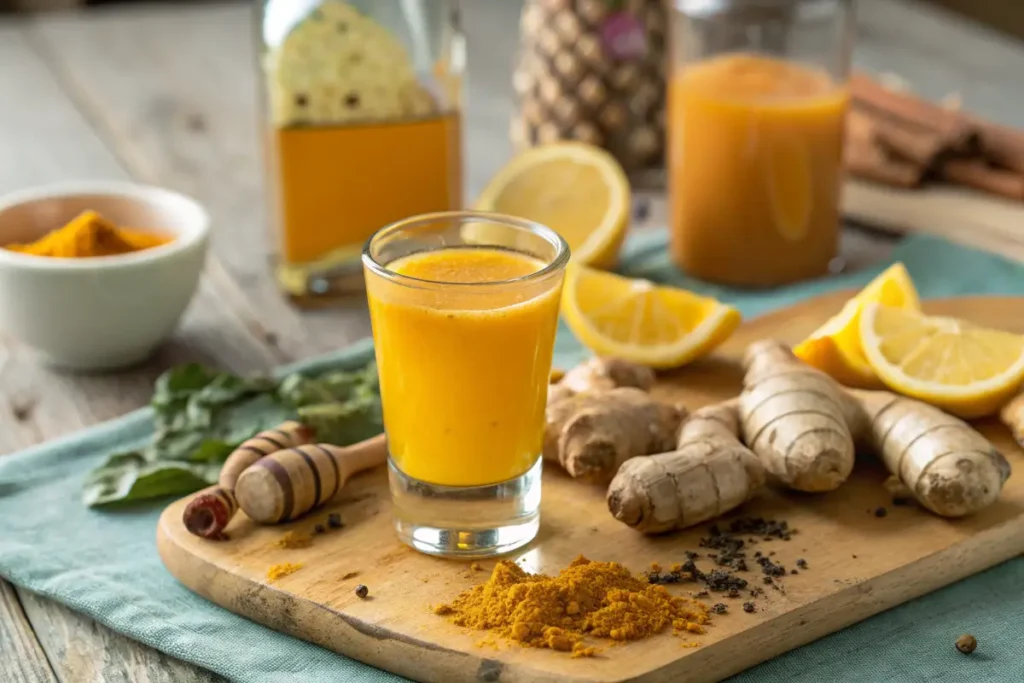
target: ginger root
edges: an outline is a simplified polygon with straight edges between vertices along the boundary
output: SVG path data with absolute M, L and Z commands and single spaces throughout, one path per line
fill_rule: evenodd
M 617 358 L 603 357 L 595 357 L 569 370 L 557 385 L 576 393 L 624 387 L 634 387 L 648 392 L 655 384 L 655 373 L 650 368 Z
M 1010 473 L 1010 465 L 988 440 L 965 422 L 925 403 L 882 391 L 852 391 L 848 392 L 861 412 L 850 425 L 857 435 L 858 441 L 881 458 L 889 469 L 925 508 L 943 517 L 961 517 L 980 510 L 994 503 Z
M 634 387 L 622 387 L 572 395 L 548 406 L 544 456 L 557 462 L 574 478 L 596 483 L 604 483 L 611 479 L 626 460 L 634 457 L 664 452 L 674 446 L 678 427 L 686 411 L 680 407 L 659 402 L 642 390 Z
M 1021 393 L 1007 403 L 1002 409 L 1000 413 L 1001 420 L 1011 431 L 1015 440 L 1024 448 L 1024 393 Z
M 543 454 L 545 458 L 558 463 L 574 478 L 596 483 L 605 483 L 613 477 L 622 463 L 630 458 L 670 450 L 675 444 L 676 434 L 685 412 L 681 407 L 660 402 L 645 392 L 654 384 L 654 374 L 650 369 L 620 359 L 608 358 L 594 358 L 567 372 L 560 382 L 549 386 Z
M 758 455 L 769 472 L 794 489 L 809 492 L 833 491 L 848 478 L 853 468 L 855 457 L 854 441 L 847 420 L 849 405 L 839 385 L 829 376 L 799 361 L 786 346 L 776 341 L 764 340 L 751 345 L 746 352 L 744 386 L 739 402 L 743 441 Z
M 609 486 L 607 497 L 609 509 L 615 518 L 643 533 L 654 534 L 690 527 L 726 513 L 750 499 L 765 482 L 765 468 L 756 455 L 740 442 L 737 402 L 733 400 L 699 409 L 683 422 L 675 451 L 628 460 L 621 467 Z

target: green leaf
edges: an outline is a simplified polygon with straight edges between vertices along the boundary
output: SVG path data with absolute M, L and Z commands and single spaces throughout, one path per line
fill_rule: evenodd
M 169 370 L 157 380 L 151 404 L 154 410 L 154 437 L 148 446 L 137 452 L 114 454 L 86 477 L 82 497 L 88 506 L 104 506 L 188 493 L 216 482 L 222 463 L 239 444 L 262 430 L 272 428 L 289 419 L 301 419 L 317 430 L 318 440 L 345 446 L 383 431 L 376 368 L 372 364 L 354 371 L 331 371 L 315 376 L 293 374 L 279 381 L 266 377 L 245 378 L 192 364 Z

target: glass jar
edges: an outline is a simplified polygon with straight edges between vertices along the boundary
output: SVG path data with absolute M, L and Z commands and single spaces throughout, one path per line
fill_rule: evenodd
M 278 250 L 277 276 L 281 289 L 299 304 L 317 303 L 362 289 L 360 250 L 376 229 L 414 214 L 459 209 L 462 200 L 461 111 L 465 53 L 456 0 L 259 0 L 262 84 L 265 93 L 268 187 Z
M 669 88 L 668 171 L 673 260 L 681 269 L 701 279 L 738 286 L 773 286 L 825 274 L 838 249 L 844 127 L 849 100 L 848 81 L 854 32 L 853 0 L 674 0 L 672 74 Z
M 664 150 L 667 10 L 665 0 L 525 0 L 520 23 L 520 46 L 513 81 L 518 106 L 512 120 L 511 139 L 516 149 L 561 140 L 578 140 L 606 148 L 634 179 L 644 183 L 661 175 L 664 165 Z

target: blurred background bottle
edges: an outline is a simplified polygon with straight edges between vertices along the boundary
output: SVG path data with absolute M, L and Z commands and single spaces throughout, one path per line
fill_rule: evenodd
M 633 178 L 657 177 L 656 170 L 664 168 L 665 91 L 667 4 L 664 0 L 526 0 L 522 14 L 520 49 L 513 81 L 518 104 L 511 131 L 512 143 L 518 148 L 560 140 L 578 140 L 607 148 Z
M 380 227 L 412 215 L 461 207 L 462 165 L 460 117 L 466 51 L 455 0 L 259 0 L 261 73 L 265 94 L 268 182 L 278 249 L 277 275 L 281 289 L 301 305 L 325 302 L 363 289 L 359 255 L 365 242 Z
M 853 0 L 674 0 L 672 12 L 672 74 L 669 89 L 668 167 L 673 259 L 680 268 L 701 279 L 739 286 L 772 286 L 825 274 L 838 249 L 844 122 L 849 100 L 847 84 L 854 36 Z

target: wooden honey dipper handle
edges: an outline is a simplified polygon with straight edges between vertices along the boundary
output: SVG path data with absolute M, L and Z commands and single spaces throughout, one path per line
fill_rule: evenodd
M 353 475 L 380 465 L 386 461 L 387 447 L 385 435 L 381 434 L 348 447 L 340 447 L 327 444 L 309 444 L 278 451 L 256 461 L 239 476 L 234 492 L 240 507 L 251 519 L 262 524 L 274 524 L 293 520 L 332 499 Z

